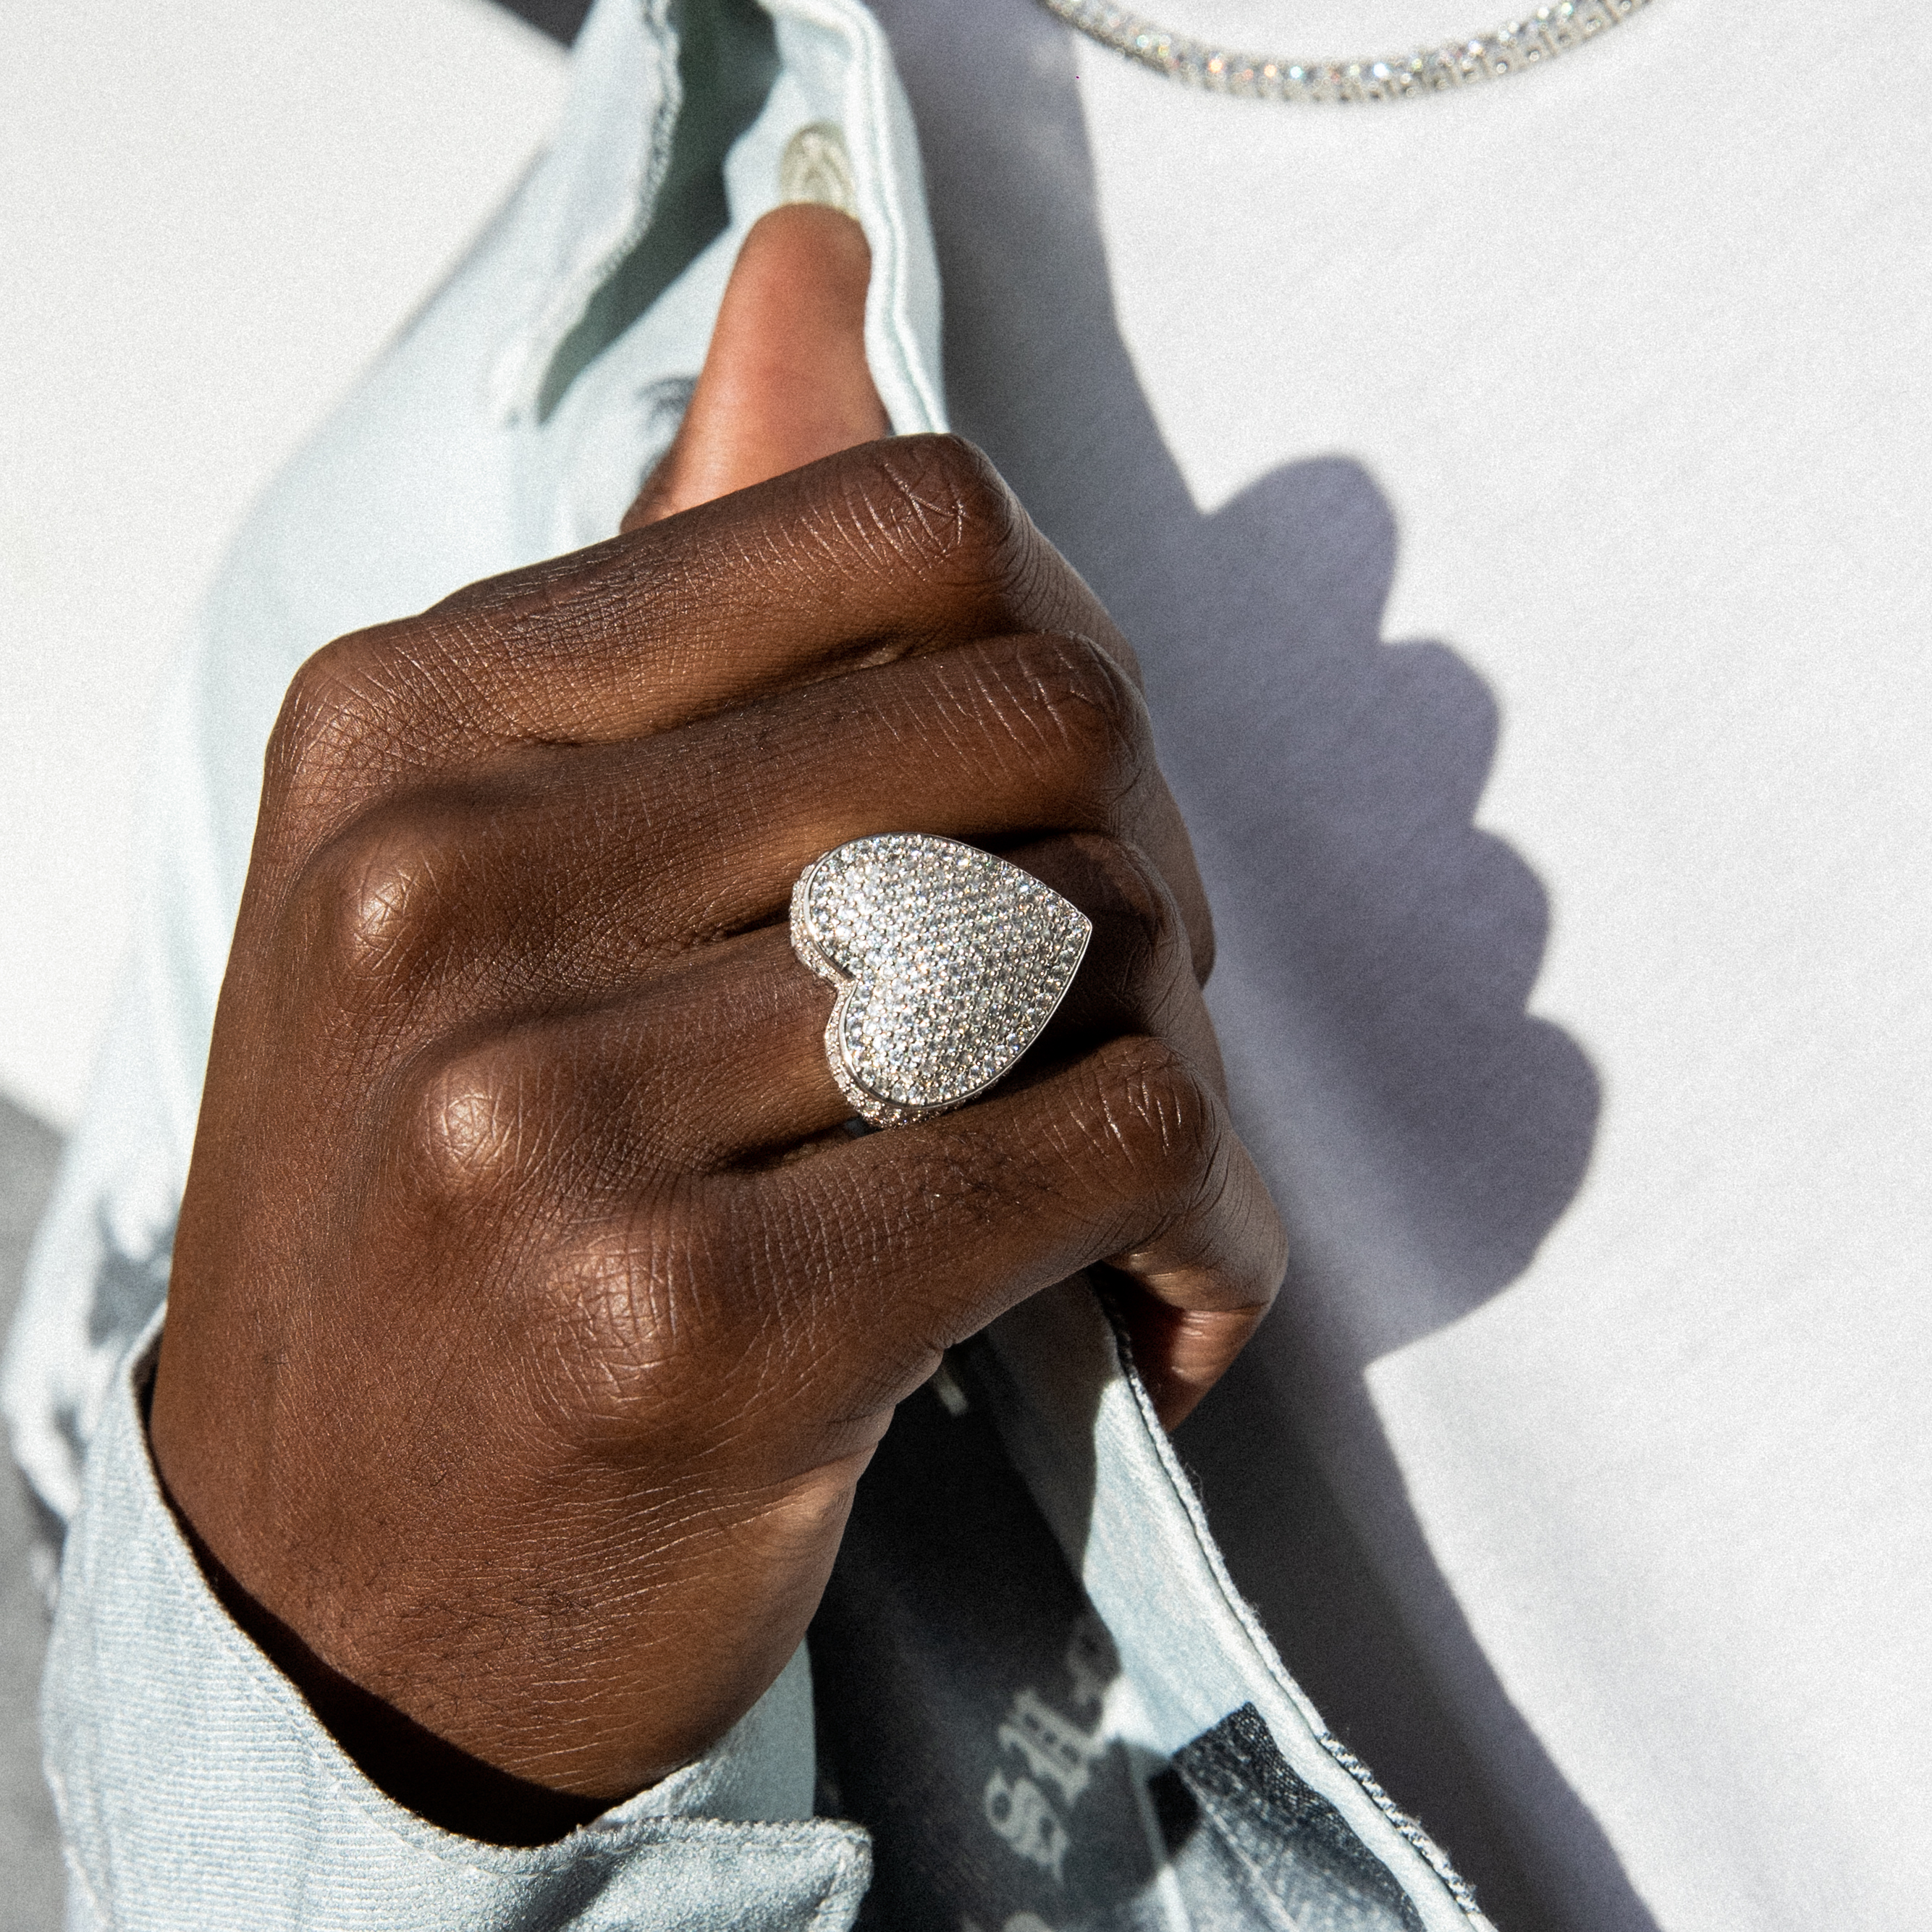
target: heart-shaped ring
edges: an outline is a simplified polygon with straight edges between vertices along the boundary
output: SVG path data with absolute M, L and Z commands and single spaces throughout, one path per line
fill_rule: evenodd
M 820 856 L 798 879 L 790 904 L 790 940 L 800 961 L 839 989 L 824 1038 L 830 1072 L 860 1115 L 875 1126 L 904 1124 L 958 1107 L 999 1081 L 1036 1040 L 1068 991 L 1090 938 L 1092 922 L 1072 904 L 1019 868 L 980 849 L 932 835 L 898 832 L 854 840 Z

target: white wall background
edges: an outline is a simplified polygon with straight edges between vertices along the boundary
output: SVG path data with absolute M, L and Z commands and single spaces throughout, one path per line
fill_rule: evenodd
M 160 7 L 129 0 L 0 1 L 0 1090 L 63 1127 L 76 1117 L 124 939 L 125 860 L 146 715 L 158 671 L 247 506 L 446 270 L 540 146 L 561 100 L 564 57 L 554 44 L 481 0 L 205 0 Z

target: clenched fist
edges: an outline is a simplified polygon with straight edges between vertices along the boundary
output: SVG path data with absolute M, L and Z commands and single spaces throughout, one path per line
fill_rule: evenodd
M 754 231 L 682 436 L 621 536 L 328 646 L 297 675 L 271 742 L 255 848 L 217 1023 L 153 1399 L 152 1435 L 162 1476 L 218 1588 L 380 1783 L 454 1828 L 508 1839 L 550 1836 L 700 1754 L 764 1693 L 800 1642 L 829 1573 L 856 1480 L 894 1410 L 950 1346 L 1034 1291 L 1095 1264 L 1118 1270 L 1143 1371 L 1171 1420 L 1221 1372 L 1267 1307 L 1284 1264 L 1280 1224 L 1223 1108 L 1216 1050 L 1199 993 L 1210 928 L 1184 826 L 1156 767 L 1131 653 L 1103 612 L 973 449 L 944 437 L 873 441 L 791 466 L 884 428 L 859 350 L 863 238 L 829 211 L 788 209 Z M 792 956 L 784 921 L 794 880 L 825 850 L 868 833 L 935 832 L 1003 853 L 1075 901 L 1096 922 L 1087 963 L 1042 1042 L 991 1095 L 938 1120 L 854 1138 L 822 1047 L 830 991 Z

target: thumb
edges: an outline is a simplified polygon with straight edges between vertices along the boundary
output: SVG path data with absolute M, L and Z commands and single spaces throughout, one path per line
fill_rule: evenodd
M 853 446 L 890 435 L 890 426 L 865 360 L 864 319 L 871 255 L 862 230 L 851 218 L 827 206 L 799 202 L 770 211 L 748 231 L 726 289 L 704 367 L 678 434 L 623 520 L 622 529 L 632 530 Z

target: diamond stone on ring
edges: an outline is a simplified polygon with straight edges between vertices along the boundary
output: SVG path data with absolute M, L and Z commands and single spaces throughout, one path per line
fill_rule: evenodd
M 1091 936 L 1091 921 L 1066 898 L 1011 863 L 970 846 L 930 835 L 898 832 L 856 839 L 824 854 L 800 875 L 790 902 L 790 940 L 800 961 L 839 989 L 824 1038 L 830 1072 L 860 1115 L 875 1126 L 904 1124 L 961 1106 L 1000 1080 L 1036 1040 L 1067 992 Z

